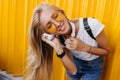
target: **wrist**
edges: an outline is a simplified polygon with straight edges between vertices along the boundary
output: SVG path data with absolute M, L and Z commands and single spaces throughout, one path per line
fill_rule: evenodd
M 91 48 L 91 46 L 86 44 L 85 43 L 83 51 L 88 52 L 90 52 Z
M 88 45 L 87 48 L 87 52 L 90 53 L 91 53 L 92 46 Z
M 57 48 L 56 51 L 59 56 L 64 50 L 62 49 L 64 48 Z
M 60 54 L 57 54 L 57 57 L 62 58 L 65 56 L 65 51 L 63 50 L 64 51 Z

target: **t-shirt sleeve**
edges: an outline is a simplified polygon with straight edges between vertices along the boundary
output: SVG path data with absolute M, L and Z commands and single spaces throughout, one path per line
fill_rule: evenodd
M 100 33 L 100 31 L 101 33 L 104 28 L 104 24 L 103 24 L 98 20 L 94 18 L 88 18 L 88 23 L 91 29 L 94 36 L 95 37 L 97 37 Z

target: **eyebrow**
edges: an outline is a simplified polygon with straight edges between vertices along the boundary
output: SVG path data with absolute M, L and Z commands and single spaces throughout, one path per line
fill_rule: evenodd
M 56 11 L 52 14 L 51 18 L 53 18 L 53 16 L 58 12 Z M 45 26 L 47 26 L 50 22 L 51 21 L 48 21 Z

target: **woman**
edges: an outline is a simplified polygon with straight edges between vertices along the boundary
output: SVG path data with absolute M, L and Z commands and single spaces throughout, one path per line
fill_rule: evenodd
M 102 56 L 105 55 L 109 54 L 109 49 L 106 37 L 105 38 L 104 30 L 103 32 L 104 25 L 100 23 L 97 19 L 92 18 L 88 18 L 88 23 L 96 40 L 92 39 L 89 35 L 84 29 L 83 18 L 80 18 L 73 21 L 69 20 L 65 14 L 64 11 L 48 3 L 43 3 L 39 5 L 38 6 L 35 10 L 32 18 L 31 23 L 29 30 L 29 41 L 30 45 L 28 59 L 27 72 L 26 76 L 26 80 L 50 80 L 50 77 L 52 72 L 53 52 L 53 48 L 56 50 L 57 54 L 57 55 L 61 60 L 67 72 L 67 73 L 69 80 L 81 80 L 79 79 L 86 80 L 99 80 L 102 72 L 102 68 L 103 60 Z M 60 35 L 61 36 L 65 39 L 65 42 L 61 41 L 63 42 L 61 43 Z M 51 36 L 53 37 L 49 37 L 49 35 Z

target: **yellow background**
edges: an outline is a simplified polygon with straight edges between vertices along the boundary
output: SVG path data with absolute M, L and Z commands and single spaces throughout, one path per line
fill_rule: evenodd
M 23 75 L 23 73 L 25 66 L 27 53 L 28 45 L 27 36 L 27 32 L 29 25 L 32 13 L 34 8 L 41 2 L 46 1 L 44 0 L 0 0 L 0 68 L 1 70 L 5 70 L 9 73 L 13 73 L 15 75 L 13 76 Z M 105 32 L 109 41 L 109 44 L 111 48 L 111 54 L 105 58 L 105 63 L 104 70 L 102 78 L 102 80 L 120 80 L 120 0 L 45 0 L 53 4 L 62 9 L 63 9 L 70 19 L 81 17 L 94 17 L 98 19 L 104 24 L 106 25 L 105 30 Z M 59 59 L 54 54 L 54 63 L 53 80 L 66 80 L 65 71 Z

